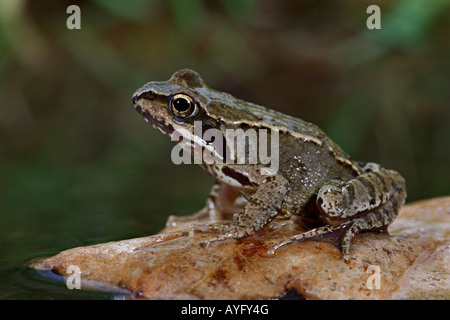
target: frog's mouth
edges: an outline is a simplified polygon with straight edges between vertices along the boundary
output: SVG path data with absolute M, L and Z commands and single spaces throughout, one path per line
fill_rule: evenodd
M 155 118 L 143 116 L 144 120 L 148 123 L 150 124 L 156 129 L 162 133 L 168 136 L 171 136 L 174 131 L 174 130 L 173 126 L 169 123 L 153 119 Z
M 158 119 L 153 116 L 147 111 L 143 110 L 139 105 L 134 105 L 135 108 L 138 113 L 143 117 L 145 121 L 151 125 L 156 129 L 162 133 L 168 136 L 171 136 L 175 129 L 172 125 L 163 119 Z
M 214 159 L 223 159 L 223 155 L 210 143 L 195 135 L 187 129 L 182 127 L 176 129 L 173 124 L 165 120 L 165 118 L 160 119 L 154 114 L 144 109 L 137 104 L 133 104 L 136 110 L 144 119 L 148 123 L 153 127 L 165 135 L 170 137 L 172 141 L 176 142 L 183 148 L 191 152 L 198 163 L 202 163 L 204 159 L 205 155 L 209 156 L 213 155 Z

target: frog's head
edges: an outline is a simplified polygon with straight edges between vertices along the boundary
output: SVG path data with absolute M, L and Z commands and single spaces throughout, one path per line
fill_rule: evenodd
M 167 82 L 149 82 L 135 92 L 132 98 L 135 109 L 143 116 L 145 120 L 153 125 L 157 129 L 170 136 L 173 131 L 179 129 L 186 129 L 192 131 L 194 121 L 201 121 L 207 128 L 229 126 L 241 120 L 246 119 L 250 122 L 259 119 L 252 113 L 251 104 L 236 98 L 227 93 L 214 90 L 207 87 L 204 81 L 199 74 L 194 71 L 187 69 L 176 71 Z
M 144 118 L 148 122 L 161 132 L 169 136 L 177 129 L 188 129 L 192 125 L 194 120 L 201 117 L 201 106 L 203 103 L 201 95 L 197 94 L 196 88 L 202 88 L 204 85 L 203 79 L 196 73 L 190 70 L 180 70 L 173 75 L 168 82 L 150 82 L 145 85 L 136 91 L 132 98 L 134 107 Z
M 184 69 L 176 72 L 167 82 L 149 82 L 135 92 L 132 99 L 134 107 L 144 118 L 148 123 L 166 135 L 170 136 L 174 141 L 178 141 L 179 133 L 183 132 L 184 137 L 188 136 L 191 142 L 204 146 L 210 143 L 203 140 L 203 133 L 209 129 L 216 129 L 223 133 L 228 128 L 240 126 L 243 119 L 247 119 L 251 123 L 258 120 L 251 111 L 250 104 L 234 97 L 226 93 L 210 89 L 205 83 L 199 74 L 192 70 Z M 197 130 L 199 122 L 201 125 L 201 131 Z
M 203 140 L 203 133 L 208 129 L 212 128 L 222 130 L 224 125 L 220 118 L 211 115 L 208 111 L 208 106 L 212 100 L 221 101 L 220 93 L 208 88 L 199 74 L 191 70 L 185 69 L 177 71 L 167 82 L 149 82 L 135 92 L 132 98 L 134 107 L 144 118 L 150 124 L 164 134 L 170 137 L 173 141 L 186 142 L 181 144 L 184 148 L 189 149 L 196 145 L 206 147 L 211 143 Z M 180 140 L 181 135 L 185 140 Z

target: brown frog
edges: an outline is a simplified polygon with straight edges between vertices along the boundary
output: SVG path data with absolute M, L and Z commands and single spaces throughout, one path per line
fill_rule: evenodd
M 150 82 L 136 91 L 132 98 L 134 107 L 155 128 L 179 142 L 182 148 L 193 152 L 195 160 L 216 179 L 205 208 L 192 217 L 170 217 L 168 224 L 186 223 L 206 217 L 218 220 L 233 218 L 233 222 L 225 224 L 191 224 L 191 231 L 216 232 L 215 240 L 230 238 L 240 238 L 251 235 L 265 227 L 275 218 L 295 216 L 307 226 L 307 231 L 286 239 L 275 245 L 275 249 L 290 242 L 307 239 L 337 230 L 341 231 L 340 246 L 344 257 L 348 260 L 352 238 L 360 232 L 373 230 L 384 231 L 395 218 L 406 197 L 405 181 L 399 173 L 384 168 L 377 164 L 355 162 L 316 125 L 255 104 L 238 99 L 226 93 L 210 89 L 197 72 L 185 69 L 177 72 L 166 82 Z M 253 157 L 249 150 L 263 140 L 271 142 L 272 163 Z M 239 141 L 239 134 L 244 134 L 246 138 Z M 240 156 L 236 150 L 245 150 Z

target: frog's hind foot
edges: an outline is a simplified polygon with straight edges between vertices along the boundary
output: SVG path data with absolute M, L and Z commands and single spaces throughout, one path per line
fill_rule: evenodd
M 272 254 L 281 247 L 294 242 L 300 242 L 300 241 L 317 239 L 321 236 L 327 243 L 331 243 L 336 246 L 340 250 L 343 255 L 343 258 L 348 262 L 350 257 L 349 253 L 352 239 L 359 231 L 358 227 L 353 221 L 348 223 L 336 226 L 326 226 L 320 227 L 295 235 L 277 243 L 271 247 L 272 248 L 268 251 Z M 330 238 L 325 238 L 330 234 Z
M 274 245 L 272 245 L 271 251 L 274 251 L 273 252 L 286 245 L 294 242 L 298 242 L 314 238 L 319 237 L 337 230 L 343 230 L 348 226 L 344 225 L 341 225 L 337 226 L 324 226 L 312 229 L 296 235 L 290 237 L 279 242 Z
M 274 251 L 285 245 L 295 242 L 322 236 L 332 232 L 336 232 L 337 239 L 336 244 L 340 249 L 343 255 L 343 258 L 348 262 L 350 258 L 350 251 L 352 239 L 358 234 L 363 231 L 375 230 L 386 231 L 388 225 L 392 220 L 395 215 L 391 207 L 388 205 L 377 211 L 372 212 L 363 217 L 357 218 L 343 224 L 334 226 L 325 226 L 316 228 L 291 237 L 280 242 L 272 246 L 272 251 Z

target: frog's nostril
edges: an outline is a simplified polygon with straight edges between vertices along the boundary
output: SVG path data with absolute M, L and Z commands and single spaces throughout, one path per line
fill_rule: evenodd
M 152 91 L 147 91 L 139 94 L 135 94 L 132 98 L 132 101 L 135 106 L 136 104 L 140 99 L 153 100 L 156 98 L 155 93 Z
M 144 99 L 150 100 L 154 100 L 156 96 L 154 92 L 152 91 L 148 91 L 141 93 L 138 97 L 139 99 L 143 98 Z

